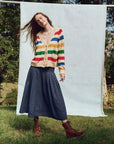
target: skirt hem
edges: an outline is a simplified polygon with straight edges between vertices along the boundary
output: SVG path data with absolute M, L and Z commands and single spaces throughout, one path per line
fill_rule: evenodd
M 30 114 L 27 112 L 20 112 L 23 113 L 28 113 L 28 118 L 34 118 L 34 116 L 43 116 L 53 118 L 57 120 L 66 120 L 67 118 L 68 117 L 63 118 L 59 118 L 55 117 L 52 115 L 50 115 L 45 113 L 39 114 L 37 114 L 33 113 L 35 114 Z

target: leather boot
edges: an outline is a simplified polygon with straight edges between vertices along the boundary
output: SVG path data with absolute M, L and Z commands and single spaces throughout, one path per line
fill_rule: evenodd
M 40 132 L 39 119 L 37 116 L 34 116 L 34 127 L 33 134 L 34 134 L 38 137 L 40 137 Z
M 68 121 L 62 124 L 62 125 L 65 129 L 67 138 L 79 137 L 85 134 L 85 130 L 82 131 L 78 131 L 72 128 L 70 124 L 70 121 Z

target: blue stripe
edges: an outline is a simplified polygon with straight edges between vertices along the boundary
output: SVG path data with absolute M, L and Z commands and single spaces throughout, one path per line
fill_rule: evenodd
M 43 42 L 39 41 L 38 41 L 34 44 L 36 45 Z
M 59 39 L 59 41 L 64 39 L 64 38 L 63 34 Z
M 52 38 L 51 41 L 57 41 L 58 43 L 59 39 L 57 38 Z
M 55 41 L 59 42 L 59 41 L 64 39 L 64 38 L 63 34 L 60 38 L 52 38 L 51 41 Z
M 58 65 L 56 66 L 65 65 L 65 63 L 63 62 L 62 63 L 58 63 Z

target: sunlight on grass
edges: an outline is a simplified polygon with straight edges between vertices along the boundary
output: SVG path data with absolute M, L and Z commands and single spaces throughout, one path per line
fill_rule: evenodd
M 79 138 L 67 139 L 66 136 L 64 129 L 62 126 L 62 122 L 58 120 L 47 117 L 41 116 L 39 117 L 41 130 L 41 137 L 36 137 L 33 135 L 33 131 L 34 123 L 33 118 L 28 118 L 28 116 L 27 115 L 23 115 L 17 116 L 16 113 L 16 106 L 0 106 L 0 144 L 50 144 L 102 144 L 100 143 L 107 144 L 113 144 L 114 140 L 114 124 L 113 126 L 114 118 L 114 108 L 110 109 L 106 108 L 104 108 L 104 112 L 109 116 L 107 117 L 94 117 L 72 116 L 68 116 L 68 119 L 71 123 L 71 125 L 74 129 L 79 130 L 86 130 L 86 134 L 83 136 Z

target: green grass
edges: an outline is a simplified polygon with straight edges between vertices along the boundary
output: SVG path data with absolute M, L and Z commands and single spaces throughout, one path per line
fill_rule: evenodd
M 86 134 L 83 136 L 79 138 L 67 139 L 65 133 L 64 129 L 61 124 L 61 121 L 47 117 L 39 116 L 41 131 L 41 137 L 34 137 L 33 132 L 34 122 L 32 118 L 28 118 L 28 116 L 26 115 L 21 115 L 17 116 L 16 113 L 16 106 L 0 106 L 0 144 L 113 144 L 114 142 L 114 108 L 108 109 L 110 108 L 104 108 L 104 113 L 109 116 L 107 117 L 95 117 L 97 118 L 92 117 L 74 116 L 68 116 L 68 120 L 72 122 L 71 123 L 72 127 L 78 130 L 86 130 Z

